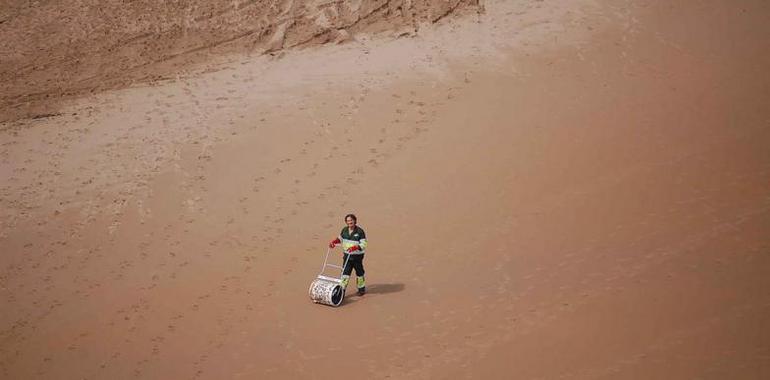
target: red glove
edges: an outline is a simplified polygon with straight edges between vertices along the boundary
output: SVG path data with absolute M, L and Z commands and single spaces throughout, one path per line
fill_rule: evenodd
M 337 238 L 333 240 L 329 243 L 329 248 L 334 248 L 336 244 L 342 243 L 341 242 L 339 238 Z
M 351 247 L 350 247 L 347 252 L 350 253 L 357 251 L 360 251 L 361 249 L 359 245 L 355 245 Z

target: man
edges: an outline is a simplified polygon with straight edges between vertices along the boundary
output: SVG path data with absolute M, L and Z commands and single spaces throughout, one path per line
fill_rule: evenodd
M 353 269 L 356 271 L 358 296 L 362 296 L 366 293 L 363 262 L 365 251 L 367 244 L 365 232 L 361 227 L 357 226 L 357 217 L 353 214 L 349 214 L 345 216 L 345 223 L 348 225 L 342 229 L 340 236 L 333 240 L 329 244 L 329 248 L 334 248 L 337 244 L 341 244 L 343 249 L 343 261 L 344 265 L 341 284 L 344 290 L 347 286 Z

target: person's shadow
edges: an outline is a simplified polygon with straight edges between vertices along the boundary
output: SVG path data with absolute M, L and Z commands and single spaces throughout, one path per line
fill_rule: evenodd
M 400 292 L 405 288 L 405 284 L 401 283 L 392 283 L 388 284 L 377 284 L 367 285 L 366 289 L 368 294 L 384 294 Z
M 354 287 L 352 293 L 344 298 L 342 304 L 351 304 L 363 299 L 372 294 L 386 294 L 400 292 L 405 288 L 405 284 L 401 283 L 391 283 L 387 284 L 372 284 L 366 286 L 366 294 L 362 297 L 356 295 Z

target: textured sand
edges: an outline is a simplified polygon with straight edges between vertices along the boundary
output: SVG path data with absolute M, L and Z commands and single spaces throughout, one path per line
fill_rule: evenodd
M 538 379 L 762 379 L 770 377 L 770 278 L 770 144 L 769 7 L 765 1 L 704 1 L 681 4 L 633 1 L 489 1 L 483 14 L 444 20 L 408 39 L 358 38 L 351 43 L 287 52 L 282 57 L 234 55 L 218 59 L 203 72 L 160 83 L 100 93 L 58 104 L 60 116 L 3 123 L 0 135 L 0 303 L 0 378 L 265 378 Z M 337 233 L 347 212 L 356 212 L 371 241 L 366 260 L 369 295 L 348 297 L 339 309 L 311 304 L 306 293 L 325 252 L 325 243 Z
M 61 0 L 40 2 L 5 2 L 0 5 L 0 55 L 0 121 L 56 116 L 61 113 L 59 106 L 63 101 L 82 95 L 144 83 L 161 81 L 213 70 L 218 59 L 232 52 L 256 56 L 264 54 L 278 55 L 285 49 L 312 47 L 327 43 L 341 43 L 353 40 L 357 34 L 366 33 L 395 36 L 411 36 L 434 23 L 467 12 L 484 11 L 478 0 L 366 0 L 344 1 L 312 0 L 245 0 L 202 2 L 176 1 Z

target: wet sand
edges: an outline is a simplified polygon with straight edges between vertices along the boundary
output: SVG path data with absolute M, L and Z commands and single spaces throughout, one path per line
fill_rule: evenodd
M 486 1 L 484 14 L 446 20 L 412 38 L 382 39 L 361 37 L 352 43 L 288 52 L 280 58 L 232 56 L 207 72 L 153 85 L 94 94 L 66 104 L 61 116 L 5 123 L 1 132 L 0 273 L 0 378 L 325 378 L 348 376 L 379 379 L 534 378 L 620 379 L 641 378 L 761 379 L 770 376 L 770 281 L 765 273 L 770 264 L 770 123 L 768 5 L 761 1 L 731 2 L 710 0 L 686 5 L 633 2 L 578 1 L 568 2 Z M 348 297 L 339 309 L 315 305 L 306 296 L 326 249 L 348 212 L 355 212 L 370 241 L 366 259 L 368 295 Z

